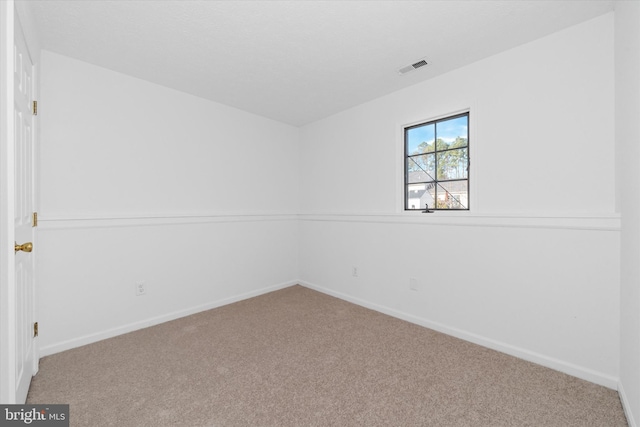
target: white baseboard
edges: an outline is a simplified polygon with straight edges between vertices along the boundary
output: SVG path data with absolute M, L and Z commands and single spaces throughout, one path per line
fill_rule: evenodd
M 518 347 L 436 322 L 399 311 L 345 294 L 303 281 L 299 281 L 299 284 L 306 287 L 391 316 L 452 336 L 504 353 L 553 369 L 584 380 L 604 386 L 611 389 L 617 390 L 619 385 L 619 379 L 615 377 L 583 367 Z
M 219 307 L 285 288 L 298 284 L 298 281 L 291 281 L 261 288 L 257 290 L 210 302 L 190 308 L 169 313 L 118 327 L 68 340 L 43 347 L 39 349 L 39 356 L 43 357 L 89 344 L 120 335 L 149 327 L 204 311 Z
M 498 351 L 586 380 L 619 391 L 630 426 L 637 427 L 633 420 L 622 387 L 617 378 L 573 364 L 501 342 L 436 322 L 363 300 L 355 297 L 304 281 L 291 281 L 269 286 L 256 290 L 200 305 L 187 309 L 169 313 L 107 330 L 61 342 L 40 348 L 40 356 L 43 357 L 155 325 L 264 294 L 298 284 L 306 287 L 350 302 L 421 326 L 431 329 Z
M 631 406 L 623 386 L 621 382 L 618 385 L 618 391 L 628 424 L 629 427 L 638 427 L 636 422 L 631 411 Z

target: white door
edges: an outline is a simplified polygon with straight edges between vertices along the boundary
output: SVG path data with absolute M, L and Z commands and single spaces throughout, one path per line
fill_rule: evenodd
M 34 325 L 35 298 L 34 291 L 34 257 L 36 249 L 34 243 L 35 182 L 34 177 L 35 143 L 34 68 L 17 15 L 15 20 L 14 77 L 14 103 L 15 209 L 14 223 L 16 244 L 15 253 L 16 338 L 15 353 L 16 402 L 21 403 L 25 402 L 32 376 L 36 373 L 38 361 L 35 342 Z

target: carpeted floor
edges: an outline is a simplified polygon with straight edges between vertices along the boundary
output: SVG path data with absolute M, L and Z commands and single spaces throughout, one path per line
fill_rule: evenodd
M 28 403 L 70 403 L 71 426 L 134 426 L 138 427 L 187 426 L 439 426 L 564 426 L 627 426 L 618 392 L 406 322 L 300 287 L 296 286 L 43 358 L 28 397 Z

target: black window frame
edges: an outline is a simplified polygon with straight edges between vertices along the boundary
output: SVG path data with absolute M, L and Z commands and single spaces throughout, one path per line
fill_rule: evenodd
M 470 111 L 455 114 L 437 119 L 423 122 L 417 124 L 404 127 L 403 135 L 404 151 L 404 184 L 403 188 L 404 196 L 404 210 L 410 212 L 457 211 L 470 211 L 471 202 L 470 187 L 470 166 L 471 162 L 470 149 Z M 437 146 L 437 125 L 436 124 L 461 117 L 466 117 L 467 121 L 466 145 L 467 155 L 467 169 L 466 178 L 446 179 L 438 179 L 438 153 L 442 153 L 447 151 L 458 150 L 463 147 L 440 149 Z M 434 150 L 427 153 L 409 154 L 408 149 L 409 142 L 408 139 L 409 130 L 417 128 L 434 124 Z M 461 182 L 466 181 L 467 206 L 458 208 L 447 207 L 447 208 L 438 207 L 438 193 L 443 191 L 450 194 L 447 190 L 441 183 L 454 182 Z M 409 159 L 426 154 L 434 154 L 435 176 L 431 180 L 414 182 L 409 183 Z M 409 207 L 409 185 L 424 184 L 427 186 L 432 185 L 435 189 L 434 206 L 419 206 L 416 208 Z

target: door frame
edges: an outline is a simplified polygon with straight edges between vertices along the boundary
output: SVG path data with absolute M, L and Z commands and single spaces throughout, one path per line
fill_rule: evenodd
M 15 284 L 15 252 L 13 247 L 15 234 L 13 225 L 15 209 L 14 131 L 13 109 L 14 99 L 13 89 L 14 81 L 14 58 L 13 54 L 14 36 L 14 21 L 15 7 L 14 0 L 0 1 L 0 402 L 4 404 L 21 403 L 17 402 L 15 383 L 16 379 L 15 370 L 16 311 L 15 306 L 16 299 Z

